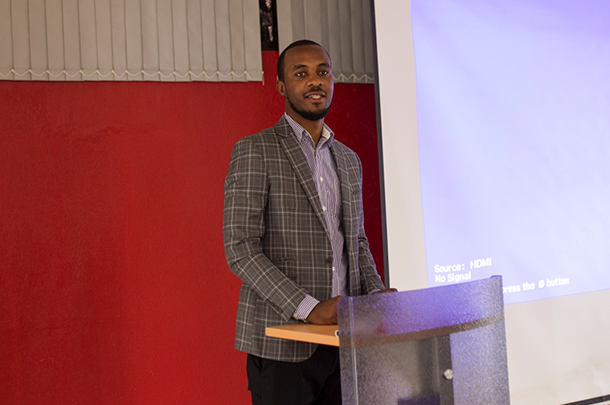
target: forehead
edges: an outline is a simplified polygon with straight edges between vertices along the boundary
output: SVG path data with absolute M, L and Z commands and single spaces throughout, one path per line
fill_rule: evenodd
M 289 71 L 299 66 L 315 67 L 321 65 L 328 65 L 330 68 L 330 59 L 326 52 L 322 47 L 314 45 L 304 45 L 289 49 L 286 53 L 284 65 L 285 67 L 285 71 Z

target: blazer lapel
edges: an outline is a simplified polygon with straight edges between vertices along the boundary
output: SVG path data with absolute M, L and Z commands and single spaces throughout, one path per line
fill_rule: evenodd
M 326 233 L 330 240 L 330 235 L 327 226 L 320 200 L 309 165 L 297 138 L 293 133 L 292 129 L 283 116 L 275 127 L 276 132 L 279 136 L 281 146 L 284 150 L 292 167 L 312 206 Z
M 345 239 L 345 247 L 347 252 L 348 262 L 347 276 L 348 286 L 348 296 L 358 295 L 360 290 L 359 269 L 357 264 L 358 244 L 357 236 L 358 234 L 358 212 L 352 211 L 355 209 L 352 204 L 353 192 L 350 186 L 350 178 L 349 161 L 342 149 L 331 146 L 331 150 L 336 162 L 337 171 L 341 187 L 342 201 L 342 221 Z

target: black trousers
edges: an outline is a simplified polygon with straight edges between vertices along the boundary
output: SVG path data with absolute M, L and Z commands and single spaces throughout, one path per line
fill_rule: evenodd
M 341 390 L 339 356 L 339 348 L 320 345 L 309 359 L 302 362 L 294 363 L 270 360 L 248 354 L 247 363 L 248 388 L 251 393 L 253 405 L 341 405 Z

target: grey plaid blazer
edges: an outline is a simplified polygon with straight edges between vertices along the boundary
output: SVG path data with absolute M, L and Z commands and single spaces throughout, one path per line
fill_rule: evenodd
M 300 145 L 290 126 L 283 116 L 275 126 L 239 140 L 233 149 L 226 179 L 223 228 L 225 252 L 229 267 L 242 281 L 237 315 L 235 349 L 262 357 L 276 360 L 294 362 L 306 360 L 317 347 L 312 344 L 265 337 L 265 327 L 298 322 L 291 317 L 299 304 L 307 293 L 321 301 L 331 298 L 332 249 L 320 201 L 308 163 Z M 361 164 L 357 154 L 334 139 L 331 147 L 340 179 L 343 210 L 343 222 L 348 259 L 348 287 L 350 295 L 366 294 L 375 289 L 384 289 L 376 270 L 364 231 L 361 186 Z

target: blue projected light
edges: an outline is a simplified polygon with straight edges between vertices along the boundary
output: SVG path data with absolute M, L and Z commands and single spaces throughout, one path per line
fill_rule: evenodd
M 552 0 L 502 1 L 412 0 L 411 12 L 416 66 L 418 136 L 428 281 L 433 286 L 503 275 L 505 303 L 522 302 L 610 288 L 610 23 L 610 3 L 589 0 L 577 2 Z

